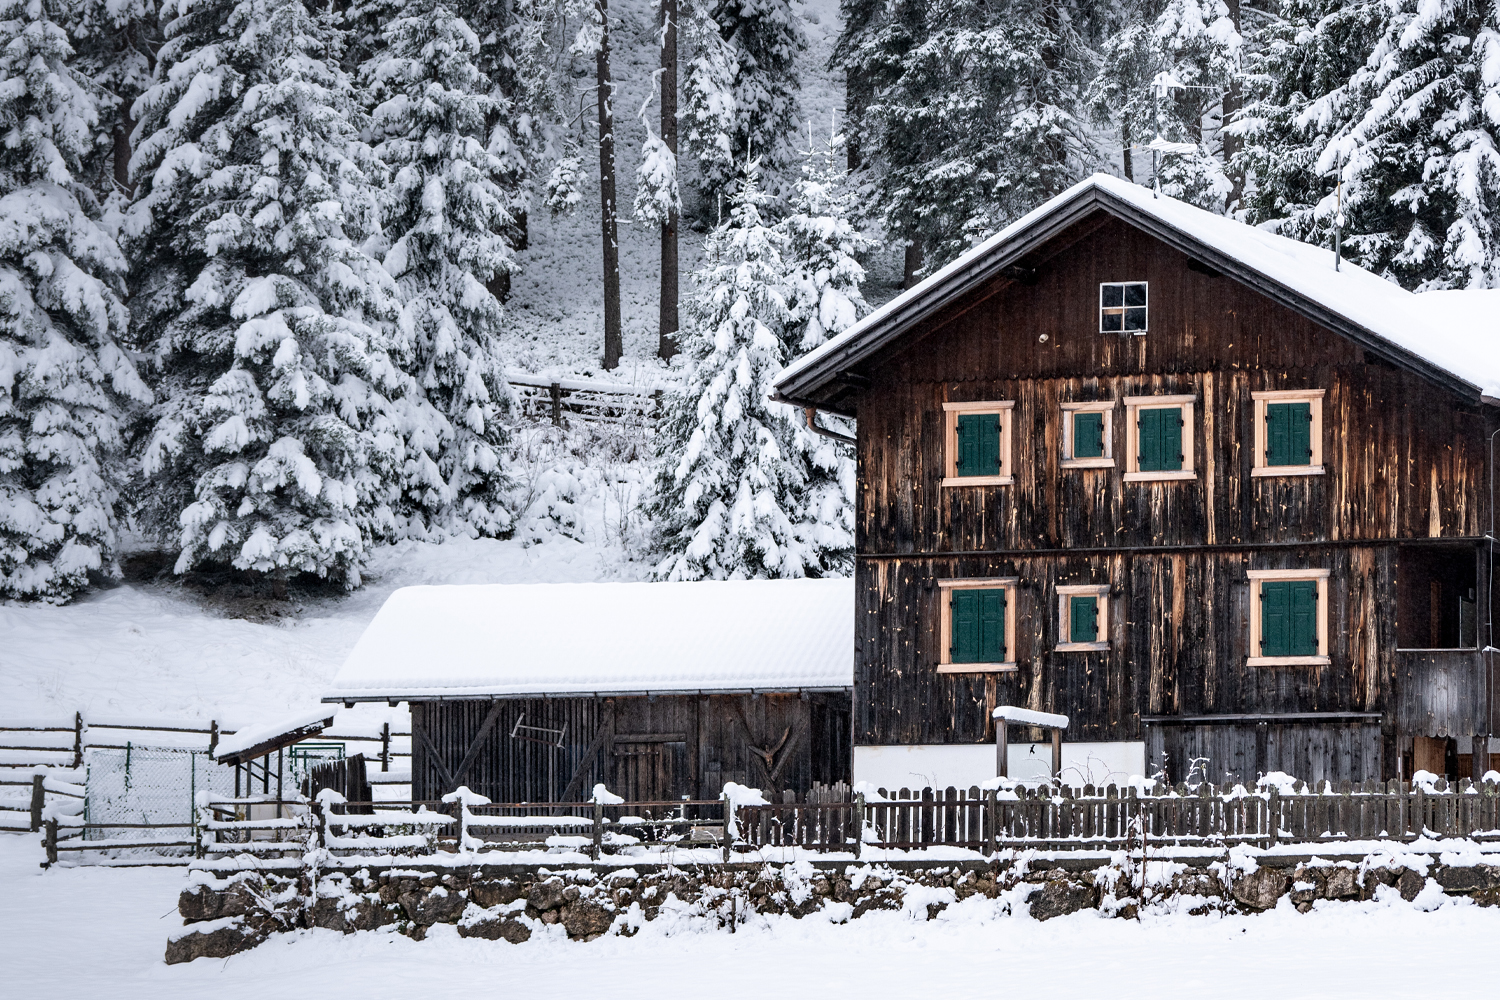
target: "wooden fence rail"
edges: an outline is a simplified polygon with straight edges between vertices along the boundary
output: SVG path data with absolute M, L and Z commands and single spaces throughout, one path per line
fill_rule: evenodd
M 1003 847 L 1023 846 L 1053 849 L 1118 849 L 1148 843 L 1191 845 L 1322 843 L 1356 840 L 1393 840 L 1407 842 L 1423 837 L 1500 840 L 1500 784 L 1463 781 L 1453 788 L 1441 779 L 1431 785 L 1369 782 L 1311 789 L 1305 783 L 1254 790 L 1210 786 L 1070 788 L 957 789 L 887 792 L 837 803 L 780 803 L 740 806 L 736 813 L 737 847 L 800 847 L 818 851 L 860 851 L 862 843 L 900 850 L 947 846 L 992 852 Z
M 523 412 L 534 418 L 547 419 L 554 425 L 561 425 L 567 416 L 594 423 L 609 423 L 651 426 L 660 413 L 660 390 L 603 380 L 554 378 L 511 371 L 506 376 L 519 398 Z

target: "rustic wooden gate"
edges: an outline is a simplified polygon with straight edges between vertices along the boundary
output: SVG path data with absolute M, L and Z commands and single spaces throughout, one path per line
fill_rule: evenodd
M 685 733 L 623 734 L 615 737 L 611 749 L 612 791 L 632 802 L 656 802 L 679 799 L 689 794 L 692 775 L 689 766 Z

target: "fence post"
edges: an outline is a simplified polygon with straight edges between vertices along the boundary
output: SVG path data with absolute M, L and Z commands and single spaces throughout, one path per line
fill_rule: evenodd
M 998 790 L 992 789 L 984 792 L 986 813 L 988 817 L 988 822 L 985 837 L 985 851 L 988 856 L 993 857 L 997 851 L 998 825 Z
M 1272 785 L 1270 789 L 1267 807 L 1268 846 L 1274 847 L 1278 844 L 1280 811 L 1280 799 L 1278 786 Z
M 83 726 L 81 712 L 75 712 L 75 741 L 74 748 L 75 758 L 73 766 L 75 770 L 82 766 L 82 752 L 83 748 L 82 739 Z
M 58 822 L 56 818 L 50 818 L 46 820 L 43 844 L 47 858 L 46 865 L 56 864 L 58 858 L 57 846 L 58 828 Z
M 596 797 L 593 806 L 593 825 L 591 855 L 596 862 L 599 858 L 601 851 L 604 814 L 604 804 Z
M 732 841 L 731 830 L 735 821 L 733 805 L 726 795 L 721 792 L 722 813 L 724 818 L 722 847 L 724 863 L 729 863 L 731 856 Z
M 209 755 L 212 760 L 219 739 L 219 732 L 216 720 L 211 720 L 209 735 Z
M 865 796 L 863 792 L 858 792 L 854 798 L 854 821 L 855 833 L 854 858 L 859 859 L 862 853 L 863 832 L 865 811 Z
M 30 832 L 40 832 L 45 799 L 45 776 L 39 773 L 33 775 L 32 784 L 32 792 L 30 814 Z
M 551 421 L 554 426 L 561 426 L 561 388 L 558 382 L 551 383 L 549 392 L 550 398 L 550 403 Z
M 388 772 L 390 760 L 390 746 L 391 738 L 389 721 L 383 724 L 382 737 L 381 766 L 382 772 Z

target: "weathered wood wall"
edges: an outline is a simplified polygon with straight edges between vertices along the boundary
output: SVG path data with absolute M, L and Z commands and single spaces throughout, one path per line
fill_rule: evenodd
M 1291 723 L 1172 725 L 1149 724 L 1144 728 L 1148 769 L 1163 769 L 1172 783 L 1187 780 L 1196 763 L 1199 777 L 1217 784 L 1250 783 L 1263 774 L 1280 771 L 1309 782 L 1382 780 L 1384 749 L 1380 723 L 1347 722 Z
M 413 798 L 430 800 L 462 783 L 496 801 L 563 801 L 571 779 L 579 775 L 568 800 L 579 801 L 600 781 L 631 800 L 658 798 L 716 798 L 727 780 L 775 791 L 790 789 L 804 794 L 813 782 L 849 781 L 849 695 L 818 694 L 802 699 L 795 695 L 693 696 L 479 700 L 412 703 Z M 495 718 L 475 750 L 466 772 L 459 770 L 494 707 Z M 560 747 L 544 733 L 522 730 L 510 736 L 524 713 L 524 725 L 562 734 Z
M 1397 368 L 1232 279 L 1192 269 L 1189 259 L 1123 222 L 1095 220 L 1057 243 L 1064 248 L 1038 265 L 1034 283 L 999 282 L 988 296 L 954 304 L 925 334 L 859 372 L 871 382 L 859 403 L 858 583 L 854 739 L 857 744 L 966 743 L 992 739 L 987 709 L 998 702 L 1069 714 L 1069 740 L 1142 740 L 1141 715 L 1369 711 L 1385 713 L 1387 743 L 1399 736 L 1397 702 L 1426 705 L 1423 726 L 1461 727 L 1484 708 L 1446 672 L 1447 701 L 1410 692 L 1438 674 L 1396 664 L 1396 539 L 1479 542 L 1488 523 L 1486 435 L 1496 428 L 1491 417 L 1424 379 Z M 1061 469 L 1062 402 L 1180 393 L 1197 395 L 1192 433 L 1195 481 L 1124 483 L 1125 409 L 1117 406 L 1111 425 L 1117 469 Z M 1249 588 L 1246 569 L 1330 568 L 1329 667 L 1247 667 Z M 1019 576 L 1018 671 L 1012 674 L 937 674 L 938 578 Z M 1253 390 L 1323 388 L 1323 476 L 1252 478 Z M 1014 485 L 943 489 L 944 401 L 1014 400 Z M 1111 650 L 1097 653 L 1055 653 L 1057 583 L 1111 583 Z M 1150 332 L 1141 338 L 1098 333 L 1098 284 L 1126 280 L 1150 281 Z M 1381 777 L 1351 763 L 1346 778 Z M 1489 607 L 1487 580 L 1480 574 L 1480 608 Z M 1380 751 L 1394 776 L 1394 747 Z

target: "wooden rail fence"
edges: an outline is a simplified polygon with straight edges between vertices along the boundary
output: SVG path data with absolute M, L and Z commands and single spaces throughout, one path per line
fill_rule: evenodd
M 519 397 L 523 413 L 538 419 L 549 419 L 552 424 L 561 426 L 567 416 L 594 423 L 652 425 L 660 412 L 660 389 L 633 386 L 604 380 L 551 378 L 512 371 L 505 376 Z

